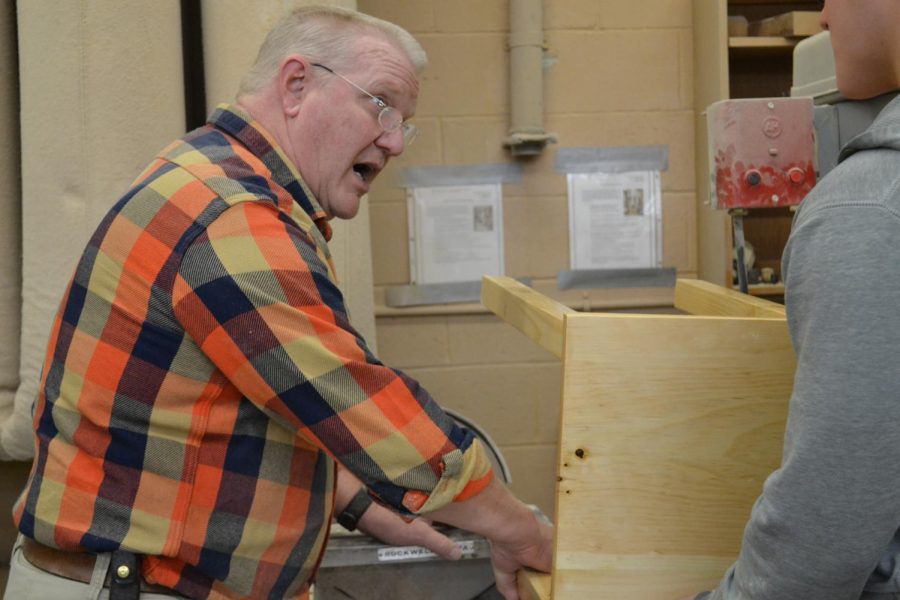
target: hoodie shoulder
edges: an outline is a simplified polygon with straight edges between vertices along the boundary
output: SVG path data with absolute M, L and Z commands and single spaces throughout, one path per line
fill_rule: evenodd
M 796 224 L 827 208 L 847 206 L 864 206 L 879 207 L 900 216 L 900 96 L 888 104 L 865 131 L 852 139 L 842 150 L 839 164 L 818 183 L 803 202 L 797 216 Z
M 849 141 L 841 151 L 839 160 L 842 161 L 860 151 L 880 148 L 900 150 L 900 94 L 886 105 L 867 129 Z

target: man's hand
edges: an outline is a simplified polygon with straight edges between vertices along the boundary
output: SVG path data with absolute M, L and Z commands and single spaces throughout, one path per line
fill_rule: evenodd
M 497 589 L 506 600 L 518 600 L 517 573 L 522 567 L 530 567 L 541 571 L 550 572 L 552 565 L 553 528 L 534 517 L 534 525 L 531 532 L 525 532 L 520 541 L 508 543 L 491 542 L 492 562 Z
M 513 496 L 502 482 L 494 478 L 486 488 L 473 497 L 461 502 L 454 502 L 430 513 L 430 517 L 439 522 L 446 523 L 483 535 L 491 542 L 492 560 L 497 589 L 506 600 L 519 600 L 516 577 L 518 571 L 525 566 L 549 573 L 552 565 L 553 528 L 540 520 L 528 507 Z
M 374 502 L 360 519 L 358 526 L 359 530 L 383 542 L 397 546 L 421 546 L 433 552 L 444 559 L 457 560 L 462 556 L 462 548 L 452 540 L 433 528 L 427 519 L 417 518 L 411 521 L 407 521 L 394 512 Z
M 406 520 L 393 511 L 374 501 L 360 518 L 357 526 L 360 531 L 383 542 L 393 545 L 402 546 L 414 545 L 423 547 L 446 559 L 455 560 L 461 558 L 462 549 L 454 542 L 433 528 L 428 519 L 418 518 L 411 521 Z M 335 503 L 336 512 L 341 512 L 361 487 L 362 483 L 346 469 L 339 465 Z

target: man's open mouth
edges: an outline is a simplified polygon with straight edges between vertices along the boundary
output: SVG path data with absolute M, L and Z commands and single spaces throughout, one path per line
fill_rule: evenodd
M 353 166 L 353 170 L 359 178 L 368 183 L 377 175 L 377 171 L 372 165 L 364 163 L 358 163 Z

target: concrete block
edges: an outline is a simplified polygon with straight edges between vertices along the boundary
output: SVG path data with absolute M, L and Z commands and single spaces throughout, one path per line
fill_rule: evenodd
M 697 249 L 696 245 L 697 233 L 696 196 L 691 193 L 663 193 L 663 261 L 665 266 L 676 267 L 680 273 L 697 271 Z
M 414 34 L 433 31 L 435 27 L 435 10 L 434 5 L 431 1 L 413 0 L 357 0 L 357 10 L 394 23 Z
M 546 29 L 634 29 L 657 28 L 691 28 L 691 0 L 567 0 L 563 2 L 544 2 L 544 20 Z
M 694 108 L 684 103 L 679 89 L 682 84 L 682 71 L 679 30 L 648 29 L 644 30 L 588 31 L 561 31 L 547 33 L 549 52 L 557 58 L 556 64 L 545 72 L 545 82 L 548 93 L 544 96 L 548 113 L 584 113 L 623 110 L 669 110 Z
M 494 0 L 486 2 L 482 0 L 456 0 L 449 2 L 438 0 L 432 0 L 435 16 L 435 27 L 437 31 L 450 33 L 463 32 L 509 32 L 509 11 L 508 2 Z
M 447 164 L 495 164 L 507 162 L 510 158 L 509 152 L 503 147 L 503 142 L 508 135 L 509 127 L 509 118 L 505 115 L 500 116 L 453 118 L 442 119 L 442 150 Z
M 379 358 L 386 364 L 392 367 L 405 369 L 424 366 L 447 365 L 451 363 L 451 356 L 447 321 L 447 317 L 382 317 L 377 320 L 377 334 L 379 342 Z
M 507 196 L 504 200 L 505 244 L 506 274 L 515 277 L 555 277 L 560 270 L 569 268 L 568 209 L 566 196 L 527 196 L 511 197 Z
M 450 362 L 457 365 L 478 365 L 492 363 L 545 362 L 560 364 L 555 356 L 529 340 L 524 334 L 502 322 L 499 318 L 493 315 L 448 316 L 447 328 Z
M 507 463 L 512 475 L 512 481 L 510 488 L 517 497 L 526 503 L 538 506 L 543 513 L 550 518 L 554 519 L 556 497 L 555 493 L 557 472 L 556 466 L 558 453 L 557 444 L 542 444 L 538 445 L 525 445 L 501 446 L 500 451 Z
M 421 80 L 418 113 L 424 116 L 473 116 L 502 115 L 507 112 L 508 100 L 508 66 L 507 35 L 498 33 L 452 34 L 422 34 L 419 39 L 428 54 L 430 67 L 424 71 Z
M 406 203 L 406 192 L 405 188 L 401 187 L 401 181 L 402 171 L 404 167 L 398 163 L 391 162 L 387 167 L 372 184 L 367 198 L 371 204 Z
M 408 284 L 409 278 L 408 232 L 407 228 L 406 207 L 405 203 L 391 203 L 389 204 L 372 204 L 371 210 L 373 281 L 375 285 Z
M 408 369 L 408 373 L 421 382 L 440 404 L 456 410 L 482 427 L 499 444 L 531 444 L 554 443 L 558 434 L 559 422 L 559 400 L 561 392 L 561 370 L 557 363 L 518 363 L 508 365 L 498 364 L 458 367 L 434 367 Z
M 679 38 L 680 60 L 680 93 L 682 106 L 690 107 L 694 106 L 694 57 L 693 30 L 681 30 L 678 34 Z

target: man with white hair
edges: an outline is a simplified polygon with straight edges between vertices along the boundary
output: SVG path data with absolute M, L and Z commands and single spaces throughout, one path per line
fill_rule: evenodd
M 7 597 L 14 598 L 237 598 L 306 598 L 324 549 L 331 516 L 393 542 L 423 544 L 452 559 L 461 551 L 421 521 L 400 518 L 421 515 L 485 535 L 490 541 L 498 590 L 508 599 L 517 598 L 516 573 L 522 566 L 550 570 L 552 531 L 494 477 L 485 450 L 472 433 L 456 426 L 417 382 L 377 361 L 350 323 L 328 254 L 329 218 L 353 218 L 372 181 L 413 138 L 419 73 L 426 55 L 411 35 L 395 25 L 347 10 L 313 6 L 292 12 L 268 36 L 233 105 L 219 105 L 207 124 L 162 151 L 103 220 L 83 253 L 54 324 L 35 410 L 36 458 L 28 486 L 13 511 L 21 535 L 14 551 Z

